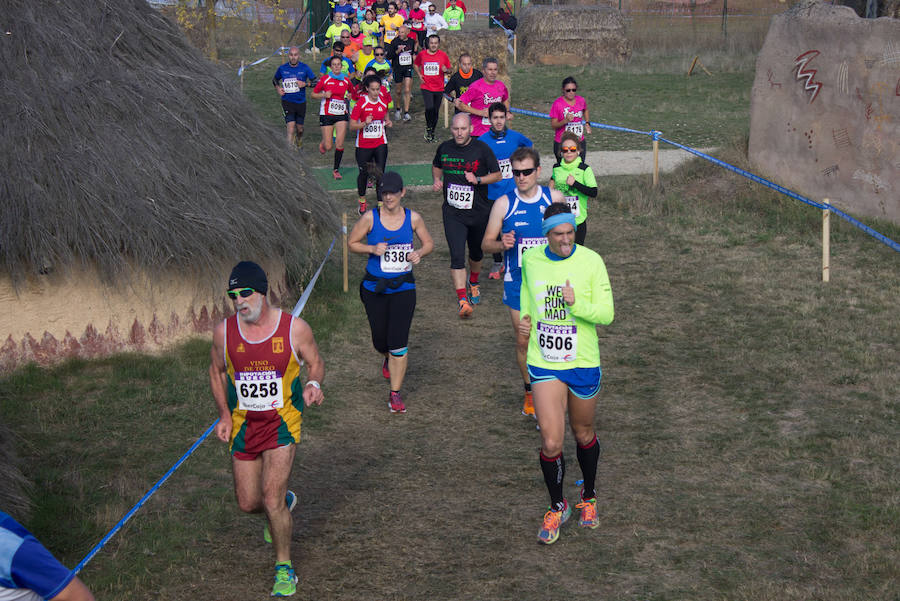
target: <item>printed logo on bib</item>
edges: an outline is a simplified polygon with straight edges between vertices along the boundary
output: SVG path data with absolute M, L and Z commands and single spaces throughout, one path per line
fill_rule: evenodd
M 404 66 L 408 66 L 412 64 L 412 56 L 410 52 L 401 52 L 398 58 L 399 64 Z
M 575 217 L 579 217 L 579 205 L 577 196 L 565 196 L 564 199 L 566 203 L 569 207 L 572 213 Z
M 423 71 L 424 75 L 429 76 L 437 76 L 440 72 L 440 67 L 439 63 L 433 62 L 428 62 L 423 64 Z
M 509 158 L 498 161 L 502 177 L 502 179 L 513 179 L 511 163 Z
M 362 131 L 363 131 L 363 138 L 368 139 L 377 139 L 383 137 L 384 130 L 382 121 L 379 120 L 366 124 Z
M 411 271 L 412 265 L 409 259 L 409 253 L 413 251 L 413 246 L 410 242 L 405 244 L 392 244 L 388 246 L 385 252 L 380 258 L 380 267 L 383 272 L 388 273 L 403 273 Z
M 285 93 L 296 93 L 300 90 L 297 78 L 288 78 L 283 80 L 282 85 L 283 89 Z
M 565 131 L 570 132 L 574 134 L 580 138 L 583 137 L 584 126 L 583 122 L 571 122 L 566 124 Z
M 547 238 L 542 236 L 540 237 L 523 237 L 518 239 L 517 246 L 518 262 L 521 267 L 522 261 L 523 254 L 527 249 L 547 243 Z
M 546 323 L 538 320 L 536 327 L 536 332 L 538 336 L 538 342 L 543 359 L 548 362 L 570 362 L 575 360 L 577 355 L 577 328 L 573 325 L 555 325 Z
M 447 191 L 447 201 L 450 206 L 459 209 L 472 209 L 474 200 L 474 191 L 473 187 L 469 185 L 449 184 Z
M 345 114 L 346 110 L 346 104 L 343 99 L 339 99 L 331 98 L 328 107 L 328 113 L 331 115 L 341 115 Z
M 235 374 L 235 382 L 238 399 L 238 409 L 246 411 L 265 411 L 277 409 L 284 407 L 283 384 L 283 375 L 275 371 L 263 371 L 261 372 L 239 372 Z

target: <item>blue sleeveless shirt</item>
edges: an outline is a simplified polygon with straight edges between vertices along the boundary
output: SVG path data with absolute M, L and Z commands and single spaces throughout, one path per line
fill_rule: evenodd
M 509 206 L 502 224 L 502 233 L 515 231 L 516 245 L 504 252 L 505 272 L 504 281 L 521 282 L 521 255 L 530 247 L 546 244 L 546 238 L 542 233 L 542 223 L 544 211 L 552 202 L 550 189 L 545 186 L 540 186 L 540 195 L 535 201 L 527 202 L 519 196 L 518 189 L 514 187 L 511 193 L 507 195 Z
M 413 232 L 410 209 L 404 209 L 404 221 L 398 230 L 387 229 L 380 220 L 380 209 L 373 208 L 373 228 L 367 235 L 367 243 L 374 246 L 385 241 L 388 245 L 386 252 L 380 257 L 370 252 L 365 270 L 372 276 L 389 279 L 402 276 L 412 271 L 412 265 L 408 258 L 408 254 L 413 251 Z M 401 292 L 415 288 L 415 282 L 404 282 L 396 288 L 386 287 L 383 292 L 387 294 Z M 364 280 L 363 287 L 370 291 L 375 292 L 376 282 Z

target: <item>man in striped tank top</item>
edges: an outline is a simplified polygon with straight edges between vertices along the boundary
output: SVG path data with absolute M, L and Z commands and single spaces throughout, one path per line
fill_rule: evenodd
M 250 513 L 265 513 L 267 518 L 264 537 L 273 544 L 276 557 L 273 596 L 290 596 L 296 592 L 297 577 L 291 565 L 290 550 L 292 519 L 290 511 L 297 504 L 297 497 L 287 486 L 295 454 L 295 444 L 300 441 L 303 406 L 320 405 L 324 399 L 320 384 L 324 377 L 324 365 L 309 325 L 303 320 L 270 305 L 266 297 L 268 286 L 266 274 L 260 266 L 245 260 L 235 266 L 229 278 L 228 294 L 236 312 L 214 329 L 210 370 L 210 385 L 219 415 L 215 430 L 217 437 L 230 445 L 236 497 L 241 510 Z M 308 378 L 305 385 L 301 382 L 300 371 L 305 361 Z
M 540 173 L 540 156 L 532 147 L 520 146 L 509 157 L 515 188 L 510 192 L 498 198 L 493 205 L 481 247 L 486 253 L 503 252 L 505 269 L 503 303 L 508 306 L 516 339 L 516 355 L 525 390 L 522 414 L 535 416 L 530 382 L 526 361 L 528 338 L 519 333 L 519 322 L 522 254 L 529 248 L 547 243 L 541 231 L 544 210 L 553 202 L 566 202 L 560 192 L 537 184 Z

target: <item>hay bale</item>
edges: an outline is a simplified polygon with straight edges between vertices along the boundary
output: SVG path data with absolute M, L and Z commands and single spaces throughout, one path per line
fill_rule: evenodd
M 603 5 L 544 5 L 530 4 L 519 16 L 518 37 L 518 61 L 530 64 L 563 65 L 578 66 L 607 62 L 622 63 L 629 61 L 632 52 L 631 43 L 625 35 L 625 20 L 617 9 Z
M 498 28 L 486 31 L 448 31 L 442 30 L 439 34 L 441 38 L 441 47 L 449 56 L 454 68 L 458 67 L 458 58 L 462 53 L 467 52 L 472 56 L 476 68 L 481 69 L 482 61 L 489 56 L 498 59 L 498 65 L 501 76 L 508 75 L 509 56 L 507 45 L 508 41 L 505 33 Z
M 174 23 L 141 0 L 58 2 L 7 1 L 4 43 L 0 48 L 0 133 L 3 180 L 0 203 L 0 370 L 28 357 L 42 362 L 62 353 L 99 354 L 118 349 L 140 349 L 183 332 L 205 331 L 226 306 L 221 290 L 231 265 L 245 257 L 273 267 L 272 280 L 283 281 L 286 268 L 304 282 L 339 225 L 332 198 L 321 188 L 306 165 L 285 146 L 283 129 L 267 126 L 239 90 L 235 75 L 201 57 Z M 59 320 L 23 332 L 19 315 L 39 313 L 22 299 L 30 294 L 49 298 Z

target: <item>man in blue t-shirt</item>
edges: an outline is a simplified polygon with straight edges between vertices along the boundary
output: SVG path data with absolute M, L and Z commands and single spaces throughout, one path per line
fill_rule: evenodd
M 511 170 L 510 157 L 515 150 L 520 147 L 533 147 L 532 141 L 521 133 L 507 128 L 508 109 L 504 103 L 496 102 L 489 106 L 489 116 L 492 127 L 478 138 L 490 146 L 499 163 L 502 179 L 494 184 L 490 184 L 487 191 L 489 200 L 494 201 L 507 194 L 511 194 L 515 188 L 515 184 Z M 503 269 L 503 258 L 501 253 L 493 253 L 493 266 L 487 278 L 492 279 L 500 279 Z
M 295 46 L 289 49 L 288 56 L 289 62 L 279 66 L 274 75 L 272 81 L 281 99 L 287 131 L 287 140 L 289 147 L 294 145 L 296 132 L 296 142 L 298 146 L 302 138 L 306 109 L 306 98 L 305 89 L 308 84 L 315 84 L 317 75 L 304 63 L 300 62 L 300 49 Z
M 34 536 L 7 514 L 0 510 L 0 599 L 15 601 L 40 601 L 45 599 L 56 601 L 94 601 L 93 595 L 77 577 L 57 560 L 53 556 Z

